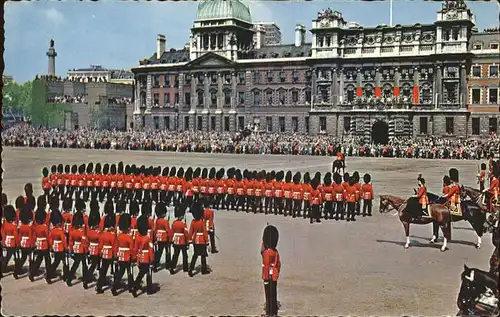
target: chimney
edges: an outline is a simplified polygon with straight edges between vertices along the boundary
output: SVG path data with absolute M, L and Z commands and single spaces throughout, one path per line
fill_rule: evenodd
M 158 34 L 157 39 L 157 55 L 156 53 L 157 59 L 160 59 L 162 55 L 165 51 L 166 47 L 166 39 L 164 35 L 160 34 Z
M 295 46 L 298 47 L 302 46 L 305 42 L 306 30 L 305 26 L 302 24 L 297 24 L 295 28 Z
M 258 49 L 262 48 L 265 44 L 265 34 L 266 32 L 263 26 L 261 25 L 257 25 L 255 26 L 256 34 L 256 41 L 255 39 L 256 44 L 255 48 Z

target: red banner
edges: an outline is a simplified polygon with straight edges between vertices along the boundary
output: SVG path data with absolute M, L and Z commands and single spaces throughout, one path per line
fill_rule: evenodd
M 356 90 L 356 96 L 358 97 L 362 97 L 363 93 L 362 87 L 357 87 Z
M 413 89 L 413 103 L 415 104 L 419 104 L 419 86 L 414 86 Z
M 400 87 L 396 87 L 395 85 L 394 90 L 394 92 L 393 93 L 395 97 L 399 97 L 400 93 Z
M 375 87 L 375 96 L 376 98 L 380 98 L 381 96 L 381 87 Z

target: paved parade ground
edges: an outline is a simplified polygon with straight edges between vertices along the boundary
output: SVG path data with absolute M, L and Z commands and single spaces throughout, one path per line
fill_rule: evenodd
M 144 294 L 135 299 L 127 291 L 113 298 L 110 289 L 98 296 L 93 288 L 84 291 L 80 282 L 70 288 L 60 280 L 48 286 L 43 278 L 32 283 L 25 277 L 15 281 L 9 272 L 2 281 L 2 314 L 7 315 L 117 315 L 261 315 L 264 311 L 264 291 L 261 279 L 261 259 L 260 252 L 262 233 L 267 222 L 277 226 L 280 234 L 278 246 L 282 263 L 282 268 L 278 288 L 278 299 L 281 304 L 280 315 L 455 315 L 457 311 L 456 300 L 460 284 L 460 275 L 464 264 L 486 270 L 493 248 L 489 234 L 483 238 L 483 247 L 478 250 L 473 247 L 477 237 L 466 222 L 454 223 L 448 252 L 440 252 L 441 238 L 438 245 L 432 245 L 427 242 L 431 236 L 431 225 L 410 227 L 413 246 L 406 251 L 403 247 L 405 240 L 403 228 L 395 215 L 378 213 L 378 194 L 392 194 L 405 197 L 413 194 L 419 172 L 426 179 L 429 191 L 440 194 L 443 175 L 453 166 L 459 170 L 462 184 L 476 187 L 477 161 L 395 159 L 385 158 L 356 158 L 346 157 L 348 172 L 359 171 L 361 178 L 365 172 L 371 173 L 376 197 L 373 217 L 359 218 L 353 223 L 330 220 L 311 225 L 306 219 L 228 211 L 215 212 L 215 224 L 219 253 L 209 256 L 207 260 L 212 270 L 212 274 L 190 277 L 181 271 L 172 277 L 165 269 L 153 275 L 153 280 L 160 288 L 158 293 L 148 296 Z M 333 158 L 328 157 L 243 155 L 100 150 L 5 148 L 2 155 L 4 174 L 2 189 L 13 203 L 17 195 L 23 194 L 23 185 L 27 182 L 34 183 L 36 194 L 40 193 L 41 168 L 52 164 L 116 163 L 121 160 L 126 164 L 196 167 L 234 167 L 243 169 L 308 171 L 312 173 L 330 171 Z

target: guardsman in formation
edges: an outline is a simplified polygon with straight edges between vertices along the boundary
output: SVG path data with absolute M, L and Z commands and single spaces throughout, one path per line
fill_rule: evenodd
M 51 181 L 49 177 L 49 171 L 45 166 L 42 170 L 42 188 L 46 197 L 49 197 L 50 194 L 52 189 L 52 185 Z
M 283 190 L 285 203 L 284 212 L 284 216 L 292 215 L 292 207 L 293 203 L 292 190 L 292 184 L 291 186 L 292 178 L 292 173 L 291 171 L 287 171 L 285 175 L 285 182 L 283 185 Z
M 340 174 L 338 173 L 334 173 L 333 178 L 334 182 L 333 187 L 333 193 L 334 193 L 336 209 L 335 214 L 335 220 L 338 221 L 340 216 L 340 220 L 344 220 L 345 208 L 345 188 L 342 184 L 342 178 Z
M 311 199 L 312 186 L 310 185 L 310 181 L 311 181 L 309 172 L 304 173 L 304 183 L 302 184 L 303 190 L 303 199 L 304 203 L 303 212 L 303 217 L 304 219 L 310 216 L 309 213 L 311 212 L 310 197 Z
M 203 207 L 203 219 L 205 223 L 206 229 L 208 233 L 210 240 L 211 253 L 218 253 L 218 251 L 215 245 L 215 234 L 214 219 L 214 215 L 215 211 L 208 206 L 205 206 L 205 202 L 201 200 L 201 203 Z
M 229 168 L 227 172 L 227 178 L 226 182 L 227 194 L 226 200 L 224 206 L 225 204 L 226 209 L 235 210 L 236 208 L 236 199 L 235 194 L 236 194 L 235 173 L 235 168 Z
M 148 295 L 153 293 L 152 276 L 152 268 L 155 258 L 154 252 L 153 243 L 148 234 L 148 219 L 145 217 L 139 217 L 137 224 L 138 234 L 134 242 L 134 257 L 137 259 L 137 263 L 139 267 L 139 272 L 134 283 L 132 291 L 133 296 L 136 297 L 139 295 L 137 293 L 140 287 L 143 278 L 147 275 L 147 293 Z
M 486 165 L 485 163 L 481 163 L 481 170 L 477 176 L 478 179 L 479 189 L 482 193 L 483 192 L 485 188 L 486 172 Z
M 16 213 L 14 207 L 9 205 L 4 208 L 4 217 L 5 221 L 2 225 L 1 231 L 2 239 L 2 247 L 6 249 L 6 256 L 2 258 L 1 269 L 0 276 L 3 277 L 3 272 L 6 272 L 7 267 L 8 263 L 12 257 L 14 257 L 14 261 L 18 262 L 17 256 L 18 256 L 17 248 L 18 236 L 18 224 L 16 218 Z M 17 273 L 14 269 L 14 276 L 17 280 Z
M 90 265 L 83 283 L 84 288 L 87 289 L 89 283 L 93 282 L 94 278 L 94 272 L 96 268 L 100 266 L 101 258 L 100 259 L 99 241 L 100 231 L 99 227 L 100 219 L 99 206 L 98 202 L 95 200 L 91 202 L 91 207 L 88 222 L 88 228 L 86 232 L 88 244 L 88 253 Z M 92 206 L 92 202 L 95 202 L 94 206 Z
M 115 229 L 115 223 L 116 219 L 114 213 L 108 213 L 104 219 L 104 230 L 100 233 L 99 238 L 99 244 L 98 248 L 101 259 L 101 264 L 99 272 L 99 278 L 97 282 L 96 288 L 96 292 L 99 294 L 103 293 L 103 287 L 106 282 L 107 274 L 109 268 L 114 263 L 113 259 L 116 253 L 116 246 L 117 248 Z
M 67 285 L 70 286 L 72 285 L 72 281 L 75 276 L 76 272 L 80 265 L 82 265 L 82 274 L 84 281 L 87 276 L 87 258 L 88 242 L 85 230 L 84 224 L 84 220 L 82 212 L 78 210 L 75 214 L 72 219 L 72 225 L 69 234 L 69 249 L 72 254 L 74 260 L 66 280 Z
M 118 289 L 123 276 L 127 272 L 128 291 L 132 293 L 133 287 L 133 278 L 131 265 L 135 258 L 135 253 L 133 253 L 134 247 L 134 243 L 131 233 L 130 235 L 131 219 L 129 214 L 123 214 L 120 218 L 118 224 L 119 230 L 120 232 L 117 237 L 117 245 L 115 257 L 117 261 L 113 281 L 112 292 L 113 296 L 118 295 Z
M 324 202 L 325 202 L 323 211 L 324 213 L 324 219 L 333 219 L 334 217 L 334 196 L 332 184 L 331 173 L 329 172 L 327 173 L 326 173 L 324 177 L 323 184 L 324 184 L 321 189 L 322 191 L 322 197 Z
M 277 228 L 269 224 L 264 230 L 262 241 L 261 255 L 262 257 L 262 278 L 264 285 L 266 304 L 265 306 L 266 316 L 278 316 L 277 285 L 281 268 L 281 263 L 279 253 L 277 249 L 277 246 L 279 238 L 279 234 Z
M 310 223 L 313 223 L 314 220 L 319 223 L 322 221 L 320 220 L 321 214 L 321 207 L 323 203 L 323 200 L 322 195 L 318 188 L 320 181 L 319 177 L 314 177 L 310 182 L 312 189 L 310 197 L 311 212 L 309 213 L 310 219 Z
M 356 170 L 353 174 L 353 177 L 355 181 L 354 187 L 356 188 L 356 208 L 355 206 L 356 214 L 359 215 L 360 215 L 361 211 L 361 191 L 360 176 L 358 172 Z
M 51 266 L 51 262 L 49 250 L 49 233 L 48 220 L 47 214 L 45 210 L 45 205 L 41 204 L 37 204 L 37 209 L 35 213 L 35 224 L 33 233 L 33 237 L 35 245 L 34 254 L 36 257 L 32 266 L 29 273 L 29 280 L 33 282 L 34 281 L 34 277 L 38 275 L 38 270 L 43 259 L 45 263 L 46 277 L 46 281 L 49 282 L 49 269 Z M 42 202 L 39 197 L 39 202 Z
M 20 214 L 20 222 L 18 238 L 19 243 L 18 244 L 21 252 L 21 256 L 16 264 L 14 277 L 21 274 L 22 269 L 27 259 L 29 259 L 29 268 L 28 273 L 31 269 L 33 261 L 34 234 L 34 227 L 32 223 L 35 217 L 31 210 L 30 211 L 29 206 L 24 206 Z
M 191 212 L 193 216 L 193 220 L 191 222 L 189 231 L 188 235 L 190 244 L 192 243 L 194 248 L 194 252 L 191 260 L 189 269 L 188 273 L 190 277 L 192 277 L 195 266 L 198 256 L 202 257 L 201 258 L 201 274 L 207 274 L 209 273 L 206 261 L 207 253 L 207 246 L 209 242 L 209 239 L 205 222 L 202 218 L 203 216 L 203 206 L 201 202 L 196 202 L 193 206 Z
M 216 168 L 212 167 L 209 172 L 209 178 L 207 182 L 208 191 L 207 196 L 207 202 L 210 207 L 212 207 L 215 201 L 216 195 Z
M 235 171 L 235 179 L 236 201 L 235 212 L 239 212 L 240 207 L 243 211 L 244 208 L 245 200 L 245 191 L 246 193 L 245 185 L 243 181 L 243 177 L 241 174 L 240 170 Z
M 253 172 L 251 171 L 247 171 L 243 181 L 245 184 L 245 192 L 246 212 L 248 213 L 253 205 L 254 201 L 254 191 L 255 191 L 254 187 L 254 183 Z
M 265 176 L 264 187 L 264 211 L 266 215 L 269 213 L 273 211 L 273 199 L 274 195 L 273 184 L 273 176 L 272 176 L 274 171 L 270 171 L 272 172 L 267 172 Z
M 184 220 L 185 212 L 185 206 L 181 204 L 175 206 L 175 214 L 176 220 L 172 223 L 169 240 L 172 241 L 174 252 L 171 262 L 170 271 L 171 274 L 175 274 L 176 269 L 179 255 L 182 251 L 183 265 L 183 271 L 188 273 L 188 257 L 187 250 L 189 239 L 188 232 L 186 224 Z
M 417 179 L 419 188 L 417 192 L 415 197 L 417 198 L 420 205 L 424 217 L 430 217 L 429 200 L 428 200 L 426 184 L 425 179 L 421 176 L 423 175 L 419 174 Z
M 282 181 L 284 177 L 284 171 L 278 171 L 280 172 L 276 173 L 275 180 L 273 188 L 274 188 L 274 213 L 275 215 L 279 214 L 283 214 L 283 210 L 284 204 L 283 200 L 284 194 L 283 182 Z
M 170 266 L 170 246 L 168 238 L 169 238 L 170 234 L 169 220 L 165 218 L 167 212 L 167 208 L 163 202 L 156 203 L 155 211 L 157 219 L 154 228 L 154 241 L 156 244 L 157 248 L 155 256 L 154 268 L 155 272 L 159 270 L 160 262 L 162 255 L 165 250 L 165 267 L 168 269 Z
M 62 216 L 59 209 L 54 208 L 56 203 L 52 201 L 51 206 L 51 210 L 50 221 L 52 225 L 49 236 L 49 243 L 54 260 L 47 273 L 46 279 L 49 284 L 52 282 L 52 278 L 56 277 L 56 270 L 62 262 L 63 268 L 63 272 L 61 277 L 63 281 L 66 281 L 68 274 L 68 257 L 67 259 L 68 252 L 68 248 L 66 236 L 62 227 Z
M 298 216 L 300 217 L 301 215 L 303 199 L 303 187 L 301 183 L 301 178 L 302 176 L 300 172 L 296 172 L 296 173 L 293 178 L 293 184 L 291 190 L 292 190 L 293 208 L 292 217 L 295 218 Z
M 225 197 L 227 193 L 227 185 L 225 180 L 223 179 L 225 172 L 224 168 L 221 168 L 216 174 L 216 196 L 214 204 L 214 208 L 219 210 L 222 209 L 226 209 L 225 198 Z
M 372 216 L 372 210 L 374 194 L 373 189 L 371 182 L 371 175 L 367 173 L 363 176 L 364 183 L 361 188 L 361 191 L 363 199 L 363 211 L 362 216 L 365 217 L 366 215 L 371 216 Z
M 347 221 L 356 221 L 355 216 L 356 198 L 357 200 L 356 192 L 357 190 L 355 186 L 356 181 L 354 177 L 351 177 L 349 181 L 348 186 L 346 190 L 347 210 Z
M 73 206 L 73 201 L 71 198 L 67 197 L 63 200 L 62 208 L 63 210 L 62 219 L 63 217 L 63 229 L 67 239 L 68 242 L 69 240 L 69 234 L 71 230 L 72 224 L 72 218 L 73 216 L 71 212 L 72 212 Z
M 454 214 L 460 216 L 462 215 L 461 206 L 461 198 L 460 200 L 461 192 L 461 188 L 459 183 L 459 173 L 457 169 L 453 168 L 449 170 L 449 175 L 451 182 L 450 191 L 442 197 L 447 197 L 450 204 L 450 211 Z

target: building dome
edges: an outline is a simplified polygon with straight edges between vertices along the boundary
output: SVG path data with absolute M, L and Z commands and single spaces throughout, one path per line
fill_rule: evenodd
M 238 19 L 247 22 L 251 23 L 252 21 L 250 11 L 250 9 L 239 0 L 205 0 L 200 3 L 198 7 L 197 14 L 197 20 L 206 20 L 227 18 L 228 19 Z

